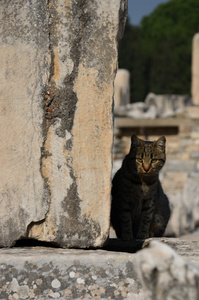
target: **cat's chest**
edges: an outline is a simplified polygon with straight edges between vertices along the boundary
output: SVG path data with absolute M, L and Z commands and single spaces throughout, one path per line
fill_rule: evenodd
M 143 197 L 146 197 L 149 198 L 147 197 L 154 194 L 154 190 L 152 186 L 149 186 L 143 183 L 140 187 L 140 190 L 143 195 Z
M 134 200 L 138 200 L 138 201 L 147 199 L 155 197 L 154 196 L 154 188 L 153 186 L 149 186 L 145 184 L 140 184 L 142 185 L 133 185 L 131 189 L 131 191 L 129 195 L 132 201 Z

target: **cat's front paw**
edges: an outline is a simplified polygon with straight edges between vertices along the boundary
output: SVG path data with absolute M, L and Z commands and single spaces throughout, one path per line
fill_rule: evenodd
M 148 239 L 149 237 L 149 233 L 143 232 L 138 232 L 137 236 L 135 237 L 138 239 Z
M 129 232 L 122 232 L 121 237 L 122 240 L 127 241 L 133 240 L 133 234 Z

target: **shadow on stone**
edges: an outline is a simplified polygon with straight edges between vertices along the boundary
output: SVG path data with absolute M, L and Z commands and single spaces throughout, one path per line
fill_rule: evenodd
M 60 246 L 58 244 L 50 242 L 41 241 L 34 239 L 21 239 L 17 241 L 16 242 L 13 246 L 14 247 L 38 247 L 55 248 L 60 248 Z
M 117 252 L 135 253 L 138 251 L 142 249 L 144 244 L 145 244 L 145 240 L 124 241 L 123 241 L 117 238 L 110 238 L 104 247 L 100 248 L 103 250 Z M 41 241 L 34 239 L 19 239 L 11 248 L 20 247 L 24 248 L 29 247 L 36 247 L 55 248 L 63 248 L 58 245 L 58 244 L 50 242 Z M 91 248 L 87 249 L 91 251 Z
M 106 246 L 103 247 L 103 250 L 119 252 L 135 253 L 143 248 L 143 243 L 144 245 L 145 240 L 138 240 L 127 241 L 123 241 L 117 238 L 110 238 L 106 245 Z

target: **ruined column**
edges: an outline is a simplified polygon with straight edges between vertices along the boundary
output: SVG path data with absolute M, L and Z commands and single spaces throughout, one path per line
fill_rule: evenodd
M 126 17 L 127 0 L 86 0 L 74 1 L 52 0 L 48 1 L 34 0 L 32 2 L 23 0 L 10 3 L 2 1 L 0 13 L 1 24 L 0 47 L 0 76 L 1 80 L 0 99 L 0 152 L 1 167 L 0 176 L 0 199 L 1 203 L 0 218 L 0 246 L 10 246 L 23 237 L 52 242 L 64 247 L 93 247 L 102 246 L 108 237 L 110 205 L 112 130 L 112 111 L 113 83 L 117 67 L 117 43 L 122 34 Z
M 196 33 L 193 38 L 192 55 L 192 92 L 193 104 L 195 105 L 199 105 L 199 33 Z
M 130 73 L 128 70 L 124 69 L 119 69 L 116 75 L 114 83 L 114 103 L 115 107 L 122 106 L 126 105 L 130 103 Z

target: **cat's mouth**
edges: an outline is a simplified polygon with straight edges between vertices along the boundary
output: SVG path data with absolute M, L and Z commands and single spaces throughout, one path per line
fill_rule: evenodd
M 149 176 L 155 173 L 152 169 L 151 169 L 147 171 L 143 170 L 141 172 L 142 175 Z
M 152 175 L 152 173 L 147 172 L 149 173 L 143 172 L 142 171 L 141 175 L 148 176 Z

